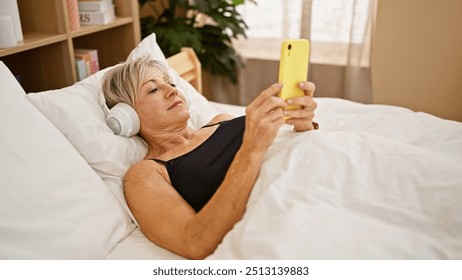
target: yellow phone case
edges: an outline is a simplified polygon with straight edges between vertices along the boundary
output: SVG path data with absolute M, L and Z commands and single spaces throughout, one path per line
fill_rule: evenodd
M 303 96 L 304 94 L 303 90 L 299 88 L 299 83 L 307 80 L 310 45 L 309 41 L 305 39 L 288 39 L 283 41 L 281 48 L 281 53 L 279 69 L 279 82 L 284 84 L 279 96 L 285 100 L 292 97 Z

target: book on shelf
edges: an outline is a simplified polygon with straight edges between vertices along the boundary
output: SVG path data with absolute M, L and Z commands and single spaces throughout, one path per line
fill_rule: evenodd
M 79 11 L 79 17 L 81 26 L 82 25 L 101 25 L 106 24 L 114 20 L 116 16 L 115 15 L 115 8 L 113 4 L 111 7 L 105 10 L 101 11 Z
M 80 25 L 78 8 L 78 4 L 77 0 L 67 0 L 67 8 L 69 17 L 69 21 L 71 30 L 76 30 L 80 29 Z
M 88 77 L 87 68 L 87 63 L 84 59 L 76 58 L 75 61 L 76 70 L 77 76 L 77 80 L 80 81 Z
M 104 11 L 112 7 L 113 5 L 113 0 L 104 0 L 94 1 L 96 0 L 85 1 L 79 0 L 78 3 L 78 10 L 81 11 Z
M 77 70 L 78 74 L 81 68 L 85 68 L 86 76 L 84 77 L 87 77 L 99 71 L 99 65 L 98 54 L 96 49 L 77 48 L 75 49 L 74 50 L 74 56 L 76 61 L 76 68 L 77 66 L 81 67 Z M 84 64 L 79 60 L 82 60 L 86 63 Z M 78 61 L 79 65 L 77 65 Z

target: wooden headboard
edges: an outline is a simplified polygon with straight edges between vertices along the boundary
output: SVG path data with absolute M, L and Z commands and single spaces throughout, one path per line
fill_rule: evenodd
M 182 48 L 180 53 L 174 55 L 166 59 L 170 66 L 177 71 L 180 76 L 191 84 L 198 92 L 202 94 L 202 85 L 201 64 L 193 49 L 191 48 Z

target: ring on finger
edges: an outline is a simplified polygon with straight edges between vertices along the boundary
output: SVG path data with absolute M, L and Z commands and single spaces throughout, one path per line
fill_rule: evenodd
M 319 128 L 319 124 L 318 123 L 313 121 L 312 123 L 314 130 L 318 130 Z

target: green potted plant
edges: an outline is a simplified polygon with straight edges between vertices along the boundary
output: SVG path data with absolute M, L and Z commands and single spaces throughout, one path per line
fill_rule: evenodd
M 203 69 L 213 75 L 227 76 L 231 82 L 236 83 L 236 69 L 243 66 L 242 59 L 233 47 L 231 39 L 240 36 L 246 37 L 247 26 L 242 17 L 236 9 L 237 6 L 243 4 L 245 0 L 139 0 L 141 12 L 141 29 L 143 38 L 152 33 L 156 33 L 157 42 L 166 56 L 170 56 L 179 52 L 183 46 L 193 48 L 202 64 Z M 257 3 L 253 0 L 247 0 L 253 3 Z

